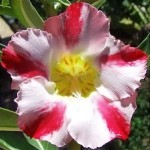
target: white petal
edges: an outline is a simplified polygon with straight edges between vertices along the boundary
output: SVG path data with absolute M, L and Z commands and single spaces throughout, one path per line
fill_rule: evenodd
M 18 32 L 15 34 L 14 35 L 9 43 L 12 46 L 16 53 L 27 56 L 29 60 L 30 59 L 35 60 L 42 63 L 47 65 L 50 52 L 52 45 L 52 39 L 51 35 L 44 31 L 43 31 L 36 29 L 29 29 Z

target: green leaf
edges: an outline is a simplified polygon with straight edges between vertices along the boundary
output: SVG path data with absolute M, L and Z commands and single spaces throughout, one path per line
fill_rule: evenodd
M 15 16 L 13 10 L 11 8 L 5 7 L 5 8 L 1 6 L 0 7 L 0 15 L 4 15 L 13 16 L 14 17 Z
M 0 63 L 2 59 L 2 51 L 0 51 Z
M 148 61 L 148 66 L 150 66 L 150 32 L 145 39 L 139 44 L 138 48 L 139 48 L 145 51 L 145 54 L 146 52 L 149 56 Z
M 58 148 L 50 143 L 45 141 L 41 141 L 36 139 L 32 139 L 25 135 L 24 135 L 27 141 L 33 146 L 39 150 L 58 150 Z
M 15 15 L 18 19 L 25 27 L 29 27 L 42 29 L 43 27 L 43 21 L 42 19 L 36 10 L 31 3 L 30 0 L 11 0 L 10 3 L 10 5 Z
M 107 1 L 105 0 L 99 0 L 93 3 L 91 4 L 98 9 Z
M 8 7 L 9 3 L 9 0 L 2 0 L 1 5 L 3 7 Z
M 2 48 L 4 48 L 6 46 L 0 43 L 0 61 L 1 63 L 2 55 L 2 50 L 1 52 Z
M 65 5 L 65 6 L 69 6 L 71 3 L 70 4 L 69 0 L 56 0 L 59 2 Z
M 23 136 L 21 132 L 17 132 L 15 131 L 19 131 L 17 124 L 17 119 L 18 117 L 16 113 L 6 109 L 0 108 L 0 148 L 2 148 L 8 150 L 25 150 L 29 149 L 36 150 L 57 150 L 59 149 L 55 146 L 49 143 L 49 142 L 37 140 L 36 139 L 32 139 L 24 134 Z M 15 132 L 10 132 L 10 131 L 14 131 Z
M 57 2 L 58 2 L 66 6 L 72 5 L 71 4 L 69 0 L 48 0 L 48 2 L 52 4 L 52 3 Z
M 148 24 L 149 22 L 149 20 L 147 20 L 146 16 L 145 16 L 140 7 L 139 8 L 136 4 L 132 3 L 133 9 L 136 11 L 140 18 L 143 22 L 144 24 Z
M 5 150 L 39 150 L 33 146 L 29 143 L 28 142 L 24 137 L 22 133 L 23 132 L 15 132 L 1 131 L 0 134 L 0 148 L 4 149 Z
M 3 148 L 5 150 L 58 150 L 58 148 L 54 146 L 47 142 L 37 140 L 29 138 L 30 137 L 24 136 L 22 132 L 15 132 L 1 131 L 0 134 L 0 148 Z
M 143 50 L 149 55 L 150 55 L 150 32 L 145 39 L 139 44 L 138 48 L 142 49 Z
M 2 48 L 4 48 L 6 46 L 0 43 L 0 63 L 2 59 L 2 50 L 1 52 Z
M 5 45 L 1 43 L 0 44 L 0 50 L 5 47 Z
M 0 107 L 0 131 L 19 131 L 17 124 L 17 119 L 18 117 L 16 113 L 6 109 Z

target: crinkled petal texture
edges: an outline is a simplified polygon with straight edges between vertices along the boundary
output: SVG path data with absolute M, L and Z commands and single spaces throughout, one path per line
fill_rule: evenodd
M 29 78 L 39 75 L 48 78 L 48 64 L 50 53 L 52 48 L 52 44 L 53 40 L 50 34 L 47 33 L 47 32 L 36 29 L 28 29 L 17 33 L 12 36 L 12 38 L 8 45 L 4 50 L 3 48 L 2 62 L 2 66 L 7 69 L 13 79 L 12 88 L 17 89 L 19 84 L 26 79 Z
M 18 109 L 17 111 L 19 116 L 18 125 L 28 136 L 48 141 L 58 146 L 63 146 L 70 142 L 73 139 L 85 147 L 95 148 L 101 146 L 115 138 L 120 138 L 124 140 L 128 137 L 130 129 L 130 121 L 136 107 L 135 100 L 136 98 L 135 89 L 139 87 L 141 78 L 142 80 L 146 72 L 146 67 L 147 55 L 140 50 L 123 44 L 122 42 L 109 35 L 109 27 L 108 18 L 100 11 L 86 3 L 75 3 L 68 7 L 66 11 L 58 16 L 52 17 L 45 21 L 44 26 L 45 31 L 34 29 L 29 29 L 16 33 L 12 38 L 7 47 L 3 49 L 2 64 L 9 72 L 11 74 L 13 81 L 13 88 L 18 89 L 18 85 L 21 83 L 19 92 L 16 101 L 18 105 Z M 91 61 L 98 72 L 100 82 L 96 85 L 96 90 L 90 94 L 87 98 L 76 95 L 67 97 L 67 96 L 56 95 L 55 83 L 48 81 L 52 64 L 65 54 L 68 53 L 73 55 L 77 53 L 82 57 Z
M 80 52 L 85 54 L 86 55 L 90 55 L 98 53 L 104 48 L 106 40 L 109 35 L 109 24 L 108 19 L 103 12 L 97 10 L 97 9 L 86 3 L 75 3 L 68 7 L 66 11 L 58 16 L 52 17 L 45 21 L 44 25 L 44 29 L 48 32 L 55 36 L 62 43 L 60 44 L 66 45 L 66 49 L 67 49 L 72 52 Z
M 16 101 L 18 104 L 18 109 L 17 111 L 19 115 L 18 124 L 21 130 L 23 130 L 28 136 L 39 139 L 48 141 L 58 146 L 63 146 L 68 143 L 72 139 L 69 134 L 67 130 L 66 131 L 68 121 L 66 117 L 66 105 L 62 98 L 50 95 L 49 96 L 48 90 L 53 91 L 55 87 L 55 84 L 51 82 L 51 83 L 46 80 L 45 78 L 40 77 L 37 77 L 27 80 L 20 85 L 20 90 L 17 97 Z
M 30 29 L 18 32 L 12 38 L 7 47 L 3 49 L 2 62 L 2 66 L 8 70 L 11 75 L 12 79 L 13 79 L 12 88 L 17 89 L 19 84 L 25 80 L 32 77 L 39 75 L 48 78 L 49 76 L 49 70 L 53 62 L 58 60 L 56 59 L 66 52 L 81 52 L 86 54 L 86 55 L 99 52 L 104 48 L 106 40 L 108 36 L 109 24 L 108 19 L 105 14 L 93 7 L 88 4 L 84 3 L 74 3 L 63 13 L 61 15 L 49 18 L 44 24 L 45 31 L 34 29 Z M 52 34 L 48 34 L 48 32 Z
M 130 121 L 133 113 L 136 107 L 135 101 L 136 97 L 136 93 L 129 98 L 124 99 L 121 101 L 111 101 L 108 99 L 99 95 L 98 93 L 92 93 L 89 98 L 77 97 L 63 97 L 56 95 L 52 93 L 48 94 L 48 90 L 54 88 L 54 83 L 48 81 L 44 78 L 40 77 L 36 77 L 23 82 L 20 86 L 20 91 L 16 100 L 18 104 L 19 124 L 20 129 L 24 131 L 28 136 L 48 141 L 58 146 L 62 146 L 68 143 L 72 138 L 78 143 L 86 147 L 94 148 L 103 146 L 106 143 L 110 141 L 115 138 L 120 138 L 125 140 L 128 137 L 130 129 Z
M 101 85 L 97 87 L 97 89 L 101 95 L 103 95 L 113 100 L 116 100 L 128 97 L 134 93 L 136 89 L 140 86 L 140 79 L 144 79 L 146 71 L 146 65 L 148 56 L 142 51 L 137 48 L 132 47 L 128 45 L 124 45 L 121 41 L 117 40 L 112 36 L 110 36 L 106 43 L 106 46 L 102 53 L 96 58 L 96 62 L 98 66 L 101 73 L 100 76 Z
M 80 101 L 74 101 L 73 106 L 72 104 L 69 108 L 68 115 L 71 121 L 68 125 L 68 130 L 72 138 L 80 144 L 84 146 L 85 147 L 89 147 L 93 149 L 100 147 L 107 143 L 115 138 L 120 138 L 124 140 L 128 137 L 130 130 L 130 121 L 134 111 L 136 107 L 135 101 L 136 97 L 136 94 L 129 98 L 124 99 L 121 101 L 116 101 L 112 102 L 108 99 L 97 94 L 93 96 L 92 96 L 86 100 Z

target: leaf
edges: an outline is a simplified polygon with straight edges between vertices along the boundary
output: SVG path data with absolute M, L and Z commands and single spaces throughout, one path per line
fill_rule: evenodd
M 0 148 L 3 148 L 5 150 L 57 150 L 59 149 L 47 142 L 43 142 L 42 140 L 42 142 L 38 140 L 32 139 L 26 136 L 24 136 L 22 132 L 15 132 L 1 131 L 0 134 Z
M 0 50 L 5 47 L 6 47 L 4 44 L 0 43 Z
M 145 39 L 139 44 L 138 48 L 139 48 L 145 51 L 146 53 L 150 55 L 150 32 Z
M 12 13 L 12 8 L 11 10 L 9 3 L 10 5 L 9 0 L 2 0 L 0 6 L 0 14 L 5 15 L 14 16 L 13 11 Z
M 7 7 L 9 4 L 9 0 L 2 0 L 1 4 L 3 8 L 4 7 Z
M 0 63 L 2 59 L 2 51 L 0 51 Z
M 50 3 L 58 2 L 66 6 L 69 6 L 71 4 L 69 0 L 48 0 L 49 4 Z
M 3 148 L 5 150 L 39 150 L 33 146 L 29 143 L 28 142 L 24 137 L 22 133 L 23 132 L 13 132 L 5 131 L 1 131 L 0 134 L 0 148 Z
M 53 145 L 48 142 L 44 141 L 40 141 L 36 139 L 32 139 L 25 135 L 24 134 L 23 136 L 21 132 L 15 132 L 15 131 L 19 131 L 17 124 L 17 119 L 18 117 L 16 113 L 6 109 L 0 108 L 0 142 L 0 148 L 2 148 L 8 150 L 25 150 L 29 149 L 36 150 L 58 150 L 58 148 L 57 147 Z M 14 131 L 14 132 L 10 132 L 10 131 Z
M 5 8 L 1 6 L 0 7 L 0 15 L 4 15 L 13 16 L 14 17 L 15 16 L 13 10 L 11 8 L 5 7 Z
M 0 107 L 0 131 L 19 131 L 17 124 L 17 119 L 18 117 L 16 113 L 14 112 Z
M 65 6 L 69 6 L 71 3 L 67 0 L 56 0 L 59 2 L 65 5 Z
M 6 46 L 0 43 L 0 61 L 1 63 L 2 55 L 2 50 L 1 52 L 2 48 L 4 48 Z
M 143 22 L 144 24 L 148 24 L 149 23 L 149 19 L 148 21 L 147 19 L 143 12 L 142 13 L 142 9 L 137 6 L 136 4 L 132 3 L 133 9 L 136 11 L 140 18 Z
M 42 29 L 43 27 L 43 21 L 42 19 L 36 10 L 31 3 L 30 0 L 11 0 L 10 3 L 10 5 L 15 15 L 18 19 L 25 27 L 29 27 Z
M 39 150 L 58 150 L 58 148 L 50 143 L 45 141 L 41 141 L 36 139 L 32 139 L 27 136 L 24 134 L 25 137 L 30 144 L 35 147 Z
M 146 52 L 149 56 L 148 62 L 148 66 L 150 66 L 150 32 L 145 39 L 139 44 L 138 48 L 139 48 L 145 51 L 145 54 Z
M 104 2 L 105 4 L 106 0 L 99 0 L 93 3 L 91 4 L 98 9 L 103 5 Z

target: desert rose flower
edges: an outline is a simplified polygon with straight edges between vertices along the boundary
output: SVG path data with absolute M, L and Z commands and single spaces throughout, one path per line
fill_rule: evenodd
M 90 5 L 86 3 L 75 3 L 68 7 L 66 11 L 58 16 L 51 17 L 44 22 L 44 31 L 36 29 L 29 29 L 16 33 L 3 51 L 2 62 L 2 66 L 7 69 L 13 79 L 12 88 L 19 89 L 18 95 L 16 99 L 18 106 L 17 114 L 19 115 L 18 124 L 21 130 L 31 137 L 48 141 L 60 147 L 66 145 L 73 139 L 78 143 L 85 147 L 95 148 L 100 147 L 115 138 L 127 139 L 130 131 L 130 124 L 131 118 L 136 108 L 135 99 L 136 101 L 136 94 L 135 90 L 140 86 L 140 80 L 145 78 L 147 55 L 137 48 L 126 45 L 109 34 L 109 21 L 105 14 Z

